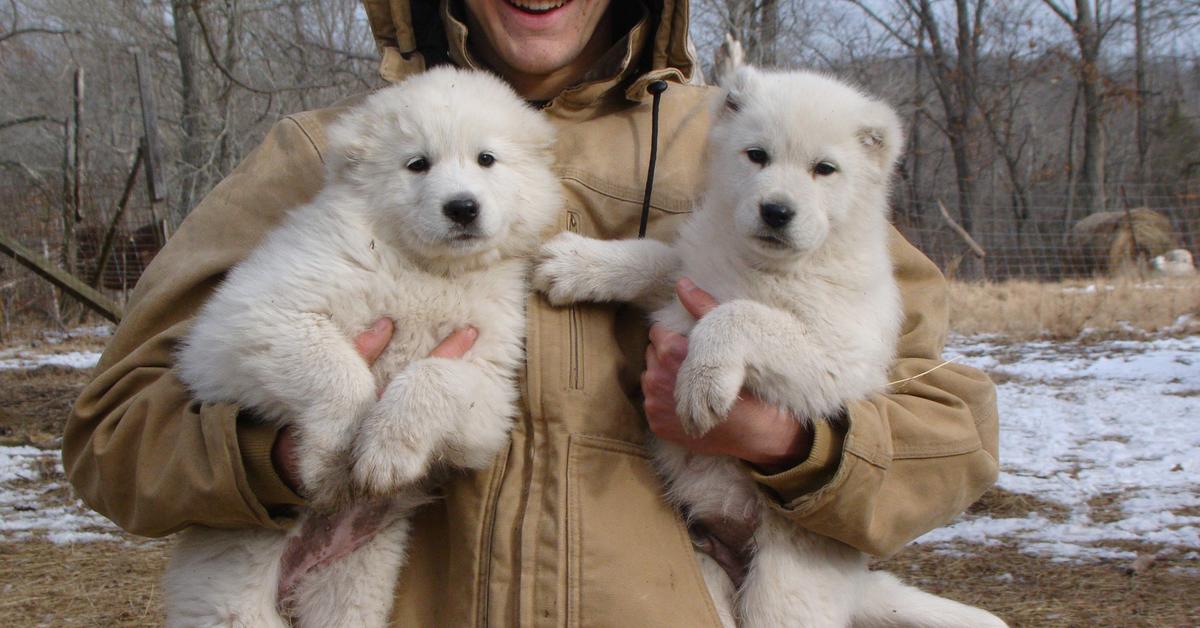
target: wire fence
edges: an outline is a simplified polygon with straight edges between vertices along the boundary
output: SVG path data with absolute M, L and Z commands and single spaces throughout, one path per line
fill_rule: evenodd
M 1193 257 L 1200 253 L 1200 189 L 1112 185 L 1104 211 L 1090 213 L 1080 206 L 1080 199 L 1063 186 L 1032 188 L 1024 205 L 1010 196 L 986 199 L 974 205 L 970 234 L 985 254 L 982 259 L 972 253 L 970 246 L 943 215 L 936 200 L 910 204 L 905 212 L 897 212 L 896 225 L 906 237 L 939 265 L 943 272 L 958 279 L 1000 281 L 1015 279 L 1047 281 L 1131 271 L 1153 272 L 1154 258 L 1174 250 L 1183 250 Z M 962 224 L 962 214 L 948 199 L 945 205 L 951 220 Z

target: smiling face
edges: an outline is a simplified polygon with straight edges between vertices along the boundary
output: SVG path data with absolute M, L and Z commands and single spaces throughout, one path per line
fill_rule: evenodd
M 330 129 L 331 182 L 351 187 L 372 225 L 373 232 L 394 243 L 402 251 L 424 261 L 463 261 L 489 254 L 511 255 L 535 246 L 537 236 L 558 209 L 558 184 L 550 170 L 553 129 L 544 116 L 528 107 L 499 79 L 484 73 L 440 67 L 375 93 Z
M 523 97 L 534 99 L 549 98 L 584 74 L 612 43 L 609 13 L 610 0 L 465 0 L 471 46 L 484 62 L 512 84 Z
M 738 235 L 741 249 L 755 264 L 784 265 L 818 251 L 835 235 L 854 234 L 856 212 L 886 210 L 888 181 L 899 150 L 901 132 L 898 119 L 890 108 L 833 79 L 812 73 L 761 72 L 748 67 L 740 69 L 727 86 L 728 94 L 717 117 L 710 143 L 710 180 L 724 182 L 712 187 L 719 207 L 729 208 L 728 224 Z

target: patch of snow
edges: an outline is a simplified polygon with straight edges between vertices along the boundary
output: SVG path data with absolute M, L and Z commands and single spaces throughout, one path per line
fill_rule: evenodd
M 62 353 L 40 353 L 29 350 L 9 350 L 0 355 L 0 370 L 32 369 L 47 365 L 71 368 L 93 368 L 98 363 L 101 354 L 97 352 L 85 351 L 74 351 Z
M 1002 344 L 991 338 L 954 338 L 946 354 L 962 354 L 961 361 L 1003 377 L 997 391 L 1001 420 L 999 488 L 1061 504 L 1066 509 L 1065 521 L 1053 521 L 1036 512 L 1020 518 L 963 515 L 956 523 L 925 535 L 917 542 L 939 546 L 960 542 L 984 545 L 1016 541 L 1022 551 L 1061 560 L 1134 559 L 1134 553 L 1101 545 L 1108 541 L 1133 541 L 1188 548 L 1200 546 L 1200 516 L 1188 515 L 1200 507 L 1200 376 L 1200 336 L 1142 341 L 1115 341 L 1091 344 L 1036 342 Z M 1088 502 L 1097 496 L 1113 502 L 1099 518 Z
M 46 535 L 46 539 L 55 544 L 64 544 L 98 542 L 115 542 L 123 540 L 118 535 L 111 533 L 85 532 L 69 531 L 60 531 L 58 532 L 52 532 Z
M 50 494 L 61 486 L 54 479 L 62 470 L 58 452 L 43 450 L 28 446 L 0 447 L 0 540 L 19 541 L 43 538 L 55 543 L 86 542 L 101 540 L 120 540 L 119 531 L 112 523 L 89 509 L 79 499 L 66 505 Z

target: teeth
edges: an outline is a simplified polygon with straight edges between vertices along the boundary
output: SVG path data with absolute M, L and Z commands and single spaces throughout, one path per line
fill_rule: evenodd
M 527 11 L 534 12 L 546 12 L 560 7 L 566 4 L 570 0 L 553 0 L 549 1 L 525 0 L 508 0 L 510 4 Z

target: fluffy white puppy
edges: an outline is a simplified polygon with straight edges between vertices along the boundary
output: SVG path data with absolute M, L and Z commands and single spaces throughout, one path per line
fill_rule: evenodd
M 846 403 L 885 389 L 903 314 L 887 248 L 889 179 L 902 143 L 900 122 L 891 108 L 832 78 L 810 73 L 765 72 L 742 66 L 730 72 L 708 145 L 708 183 L 704 197 L 672 246 L 649 240 L 603 242 L 565 233 L 545 244 L 533 283 L 557 305 L 579 300 L 629 301 L 655 311 L 652 318 L 689 337 L 689 350 L 676 381 L 678 413 L 690 434 L 702 435 L 724 420 L 743 386 L 807 422 L 840 416 Z M 713 529 L 752 528 L 753 555 L 740 590 L 710 557 L 698 554 L 710 590 L 726 623 L 745 627 L 936 626 L 1004 626 L 1003 622 L 986 612 L 907 587 L 887 573 L 868 571 L 866 556 L 847 545 L 803 530 L 771 509 L 733 458 L 694 454 L 660 440 L 654 444 L 655 458 L 671 499 L 683 513 Z M 673 297 L 672 286 L 682 274 L 722 302 L 697 323 Z
M 421 482 L 442 468 L 482 468 L 507 441 L 517 395 L 513 378 L 522 360 L 528 260 L 560 206 L 559 185 L 551 171 L 553 127 L 500 80 L 483 73 L 437 68 L 373 94 L 330 126 L 325 187 L 311 203 L 293 210 L 228 277 L 202 309 L 179 351 L 177 373 L 200 400 L 236 402 L 270 422 L 291 426 L 296 434 L 298 471 L 305 495 L 318 512 L 344 508 L 336 529 L 304 525 L 308 513 L 289 531 L 188 529 L 182 536 L 166 576 L 168 623 L 173 626 L 283 626 L 276 597 L 284 592 L 300 626 L 375 626 L 385 624 L 405 550 L 410 512 L 427 498 Z M 292 583 L 280 557 L 297 534 L 353 536 L 364 530 L 383 530 L 353 552 Z M 370 369 L 350 341 L 382 316 L 395 321 L 395 332 L 385 352 Z M 426 357 L 441 339 L 466 324 L 478 328 L 478 340 L 462 360 Z M 316 546 L 347 540 L 321 537 Z

